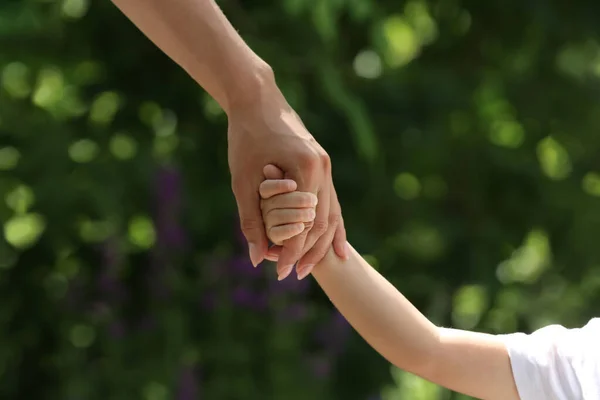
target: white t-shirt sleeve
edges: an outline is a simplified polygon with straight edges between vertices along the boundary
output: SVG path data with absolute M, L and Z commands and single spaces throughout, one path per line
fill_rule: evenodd
M 576 329 L 567 329 L 558 325 L 554 325 L 543 328 L 529 335 L 521 333 L 501 336 L 506 344 L 510 358 L 514 377 L 521 400 L 600 400 L 600 319 L 593 319 L 585 327 Z

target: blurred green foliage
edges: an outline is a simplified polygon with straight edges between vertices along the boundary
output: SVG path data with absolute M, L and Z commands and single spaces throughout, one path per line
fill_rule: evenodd
M 108 1 L 72 0 L 4 0 L 0 5 L 0 219 L 4 230 L 0 242 L 0 399 L 350 399 L 464 399 L 390 367 L 352 332 L 311 281 L 275 283 L 272 265 L 252 269 L 238 232 L 226 161 L 226 119 L 218 105 L 136 30 Z M 282 90 L 331 157 L 350 240 L 387 277 L 436 323 L 497 333 L 534 329 L 554 321 L 574 326 L 586 321 L 600 305 L 600 172 L 600 37 L 600 3 L 589 1 L 439 1 L 311 0 L 253 1 L 223 0 L 219 4 L 250 45 L 274 67 Z

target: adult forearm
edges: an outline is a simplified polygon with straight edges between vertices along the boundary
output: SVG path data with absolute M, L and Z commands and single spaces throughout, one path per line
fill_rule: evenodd
M 384 278 L 365 261 L 355 250 L 351 248 L 349 261 L 342 261 L 330 251 L 323 261 L 314 269 L 313 275 L 332 302 L 362 337 L 382 355 L 395 365 L 405 370 L 422 376 L 427 375 L 431 367 L 430 363 L 439 343 L 438 328 L 428 320 Z
M 190 74 L 227 112 L 237 103 L 251 102 L 264 87 L 271 87 L 275 85 L 271 70 L 268 65 L 249 48 L 231 25 L 213 0 L 113 0 L 114 4 L 151 40 L 164 52 Z

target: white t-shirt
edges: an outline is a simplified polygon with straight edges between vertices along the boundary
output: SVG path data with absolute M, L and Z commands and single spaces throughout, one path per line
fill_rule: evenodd
M 503 335 L 510 357 L 514 377 L 521 400 L 600 400 L 600 318 L 594 318 L 584 328 L 570 329 L 557 325 L 548 326 L 528 335 L 521 333 Z

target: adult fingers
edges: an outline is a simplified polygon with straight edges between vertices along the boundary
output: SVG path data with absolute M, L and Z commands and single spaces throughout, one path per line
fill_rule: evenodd
M 302 279 L 312 272 L 315 265 L 323 259 L 329 250 L 333 241 L 334 251 L 337 248 L 336 254 L 344 259 L 348 258 L 345 231 L 343 227 L 343 220 L 341 214 L 341 208 L 337 200 L 335 189 L 332 184 L 330 187 L 330 194 L 331 192 L 327 232 L 319 238 L 315 244 L 301 259 L 298 263 L 297 274 L 298 272 L 298 279 Z M 336 242 L 335 235 L 339 235 Z
M 297 272 L 298 280 L 303 279 L 311 273 L 315 265 L 322 260 L 330 249 L 337 226 L 335 223 L 330 223 L 327 232 L 319 238 L 315 244 L 301 259 L 298 263 Z
M 268 199 L 279 194 L 281 194 L 295 191 L 297 187 L 297 183 L 292 180 L 288 179 L 269 179 L 262 182 L 259 187 L 259 192 L 262 199 Z
M 329 208 L 334 210 L 334 215 L 339 215 L 339 222 L 337 225 L 333 239 L 333 247 L 335 252 L 337 256 L 345 260 L 349 259 L 349 248 L 348 248 L 346 232 L 344 222 L 341 211 L 341 207 L 338 200 L 336 191 L 334 186 L 332 184 L 332 191 L 333 195 L 330 201 L 332 206 Z
M 317 217 L 319 214 L 319 210 L 323 208 L 321 204 L 324 199 L 328 200 L 327 194 L 323 195 L 320 191 L 324 174 L 328 169 L 330 164 L 329 157 L 325 151 L 315 142 L 312 146 L 310 151 L 306 151 L 298 155 L 294 159 L 294 165 L 285 171 L 287 177 L 291 178 L 298 183 L 298 191 L 305 192 L 310 192 L 316 194 L 318 198 L 317 211 Z M 305 229 L 303 233 L 285 241 L 279 258 L 278 267 L 288 274 L 292 270 L 293 266 L 300 258 L 305 253 L 308 248 L 305 244 L 308 232 L 313 229 L 314 223 L 305 223 Z M 318 232 L 313 232 L 314 236 Z
M 233 180 L 232 186 L 238 207 L 240 219 L 240 227 L 248 243 L 250 257 L 252 264 L 256 267 L 263 259 L 268 247 L 268 243 L 260 207 L 260 199 L 257 189 L 260 183 L 260 181 L 247 178 L 240 180 Z
M 315 259 L 313 257 L 307 259 L 304 255 L 312 249 L 320 238 L 328 231 L 329 225 L 330 206 L 331 198 L 331 185 L 328 185 L 318 194 L 319 202 L 316 209 L 316 214 L 312 228 L 308 232 L 302 255 L 303 257 L 298 261 L 297 270 L 302 270 L 309 262 L 307 261 Z M 313 265 L 317 263 L 320 259 L 313 261 Z
M 275 245 L 268 249 L 267 256 L 265 257 L 271 261 L 277 261 L 281 252 L 283 247 Z M 288 277 L 292 270 L 293 266 L 286 266 L 278 265 L 277 268 L 278 280 L 280 281 Z
M 339 224 L 337 225 L 333 239 L 333 247 L 335 252 L 337 256 L 347 261 L 349 257 L 349 251 L 344 223 L 342 217 Z

